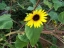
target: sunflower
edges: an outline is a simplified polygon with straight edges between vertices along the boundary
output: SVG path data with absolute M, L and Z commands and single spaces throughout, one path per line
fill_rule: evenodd
M 47 22 L 46 18 L 47 19 L 47 17 L 46 17 L 48 14 L 44 10 L 41 9 L 40 10 L 34 10 L 32 13 L 28 13 L 27 16 L 25 17 L 24 21 L 28 22 L 26 24 L 27 26 L 30 26 L 30 28 L 33 26 L 34 26 L 35 28 L 41 27 L 41 25 L 43 25 L 43 23 Z M 44 22 L 42 23 L 42 22 Z

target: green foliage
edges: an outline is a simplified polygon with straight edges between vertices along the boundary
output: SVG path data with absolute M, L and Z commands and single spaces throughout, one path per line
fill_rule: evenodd
M 33 6 L 30 6 L 26 9 L 29 10 L 33 10 L 35 6 L 36 2 L 36 0 L 30 0 L 30 2 L 31 2 Z M 38 5 L 36 9 L 38 9 L 36 10 L 42 9 L 41 5 Z
M 58 17 L 58 19 L 63 25 L 64 23 L 64 12 L 61 12 Z
M 36 4 L 36 0 L 30 0 L 30 1 L 33 5 Z
M 45 5 L 47 5 L 50 9 L 52 7 L 52 3 L 47 0 L 45 0 L 43 1 Z
M 29 42 L 28 37 L 27 39 L 26 34 L 21 35 L 19 34 L 18 33 L 18 37 L 21 41 L 28 42 Z
M 22 48 L 27 45 L 27 42 L 21 41 L 17 36 L 16 40 L 15 45 L 16 48 Z
M 0 10 L 4 10 L 7 5 L 6 6 L 5 2 L 1 2 L 3 3 L 0 3 Z
M 29 26 L 25 26 L 25 31 L 26 35 L 29 40 L 31 45 L 34 47 L 34 46 L 37 42 L 40 36 L 40 34 L 43 28 L 42 26 L 38 28 L 33 28 L 35 27 L 30 28 Z
M 30 6 L 26 9 L 29 10 L 33 10 L 34 8 Z
M 52 1 L 54 4 L 54 9 L 56 10 L 60 7 L 62 6 L 62 2 L 58 0 L 52 0 Z
M 36 7 L 37 10 L 42 9 L 41 5 L 38 5 L 37 9 Z
M 0 29 L 8 29 L 12 28 L 13 24 L 11 17 L 11 15 L 9 14 L 5 14 L 1 16 L 0 17 Z
M 55 44 L 57 43 L 57 39 L 56 38 L 52 36 L 52 43 Z
M 57 11 L 59 7 L 63 6 L 63 2 L 62 2 L 58 0 L 54 0 L 48 1 L 50 0 L 45 0 L 43 1 L 45 5 L 46 5 L 50 8 L 54 7 L 55 11 Z
M 56 38 L 52 36 L 52 43 L 56 45 L 57 42 L 57 38 Z M 58 47 L 53 45 L 51 46 L 49 47 L 51 48 L 58 48 Z
M 58 18 L 58 14 L 56 12 L 52 11 L 50 12 L 49 13 L 49 14 L 51 18 L 51 20 L 57 20 Z
M 57 28 L 59 31 L 64 31 L 64 25 L 63 27 L 64 23 L 64 0 L 40 0 L 38 3 L 38 0 L 1 0 L 0 3 L 0 48 L 27 48 L 28 45 L 28 48 L 34 48 L 36 45 L 36 48 L 48 48 L 46 47 L 51 48 L 59 48 L 57 47 L 59 42 L 61 44 L 57 39 L 59 39 L 55 36 L 51 35 L 46 35 L 49 33 L 45 32 L 47 33 L 45 34 L 40 33 L 43 32 L 42 30 L 44 29 L 44 31 L 49 31 L 52 30 L 50 31 L 55 33 L 54 34 L 58 35 L 56 33 L 57 29 L 56 31 Z M 44 9 L 48 14 L 47 23 L 43 23 L 45 24 L 39 28 L 35 28 L 33 27 L 31 28 L 25 25 L 25 22 L 23 21 L 26 16 L 27 13 L 32 13 L 32 12 L 34 9 L 39 10 L 40 9 Z M 41 42 L 40 36 L 41 34 L 41 38 L 43 35 L 43 39 L 44 38 L 47 40 L 42 40 Z M 59 30 L 58 28 L 60 23 L 61 24 L 63 25 L 59 27 L 61 28 Z M 46 41 L 50 41 L 52 44 L 51 44 Z M 47 44 L 42 43 L 45 41 Z M 61 42 L 62 42 L 62 41 L 60 38 Z M 55 45 L 52 45 L 53 43 Z M 19 31 L 21 32 L 18 32 Z

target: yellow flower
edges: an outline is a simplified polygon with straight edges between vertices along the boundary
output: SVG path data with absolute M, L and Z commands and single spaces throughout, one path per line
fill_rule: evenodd
M 41 22 L 46 22 L 47 20 L 46 21 L 47 17 L 45 16 L 49 15 L 45 12 L 43 11 L 45 10 L 39 9 L 41 10 L 36 10 L 31 13 L 27 14 L 27 15 L 24 20 L 25 21 L 27 21 L 26 25 L 29 26 L 30 26 L 30 28 L 33 26 L 36 28 L 40 27 L 42 27 L 40 26 L 44 24 Z

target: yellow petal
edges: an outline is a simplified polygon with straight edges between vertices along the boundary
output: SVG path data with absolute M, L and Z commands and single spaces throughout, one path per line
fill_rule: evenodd
M 33 25 L 33 21 L 31 20 L 29 21 L 28 21 L 26 25 L 30 26 L 30 29 Z
M 39 10 L 32 11 L 34 12 L 32 13 L 27 14 L 27 15 L 24 20 L 25 21 L 27 21 L 27 24 L 26 25 L 30 26 L 30 29 L 33 25 L 34 27 L 35 28 L 42 27 L 40 26 L 44 24 L 41 22 L 47 22 L 46 18 L 47 19 L 46 15 L 47 17 L 48 14 L 43 10 L 41 9 Z M 37 15 L 35 14 L 39 15 L 40 19 L 39 17 L 39 20 L 35 20 L 37 21 L 33 20 L 34 15 Z

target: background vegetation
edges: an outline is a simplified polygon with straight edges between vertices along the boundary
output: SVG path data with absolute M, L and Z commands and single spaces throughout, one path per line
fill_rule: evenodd
M 21 33 L 22 35 L 25 29 L 25 25 L 24 27 L 25 23 L 24 21 L 23 21 L 26 16 L 26 13 L 29 13 L 36 9 L 43 9 L 49 14 L 48 17 L 47 21 L 48 19 L 47 23 L 44 24 L 44 27 L 42 32 L 41 33 L 40 39 L 39 40 L 35 46 L 33 48 L 60 48 L 64 48 L 64 0 L 0 0 L 0 48 L 32 48 L 31 44 L 30 46 L 30 43 L 27 44 L 26 42 L 28 42 L 28 38 L 27 40 L 25 36 L 22 36 L 24 38 L 20 38 L 21 36 Z M 35 37 L 37 35 L 36 33 Z

